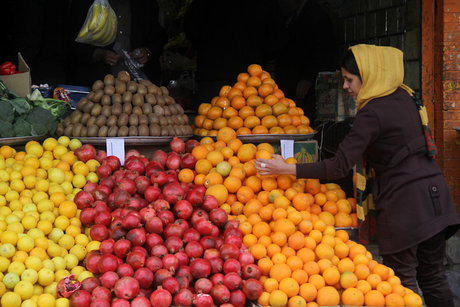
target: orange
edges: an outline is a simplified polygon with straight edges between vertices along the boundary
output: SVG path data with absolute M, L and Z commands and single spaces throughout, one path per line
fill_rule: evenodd
M 243 214 L 243 210 L 244 206 L 243 204 L 237 201 L 231 205 L 231 210 L 232 214 L 236 216 L 242 214 Z M 227 201 L 228 203 L 228 200 Z
M 258 64 L 250 64 L 247 69 L 248 72 L 250 76 L 261 76 L 263 71 L 261 66 Z
M 312 229 L 313 228 L 312 223 L 308 220 L 303 220 L 298 224 L 298 228 L 303 234 L 308 235 Z
M 241 186 L 241 181 L 239 178 L 232 176 L 228 176 L 224 181 L 223 183 L 226 188 L 227 188 L 228 192 L 232 193 L 236 193 Z
M 226 200 L 228 196 L 228 192 L 224 185 L 222 184 L 215 184 L 207 189 L 205 194 L 207 195 L 211 195 L 215 196 L 218 201 L 219 201 L 219 205 L 222 205 Z
M 248 86 L 252 86 L 258 88 L 262 83 L 260 78 L 256 76 L 250 76 L 247 81 L 246 84 Z
M 208 188 L 216 184 L 221 184 L 223 183 L 223 179 L 221 175 L 219 173 L 215 172 L 214 173 L 210 173 L 206 175 L 205 181 L 204 184 L 206 188 Z
M 223 109 L 217 106 L 212 106 L 208 111 L 207 116 L 208 118 L 213 120 L 218 118 L 221 117 Z
M 347 272 L 354 272 L 355 268 L 355 266 L 351 259 L 347 258 L 342 258 L 337 265 L 338 270 L 342 273 Z
M 401 285 L 401 281 L 399 277 L 397 276 L 390 276 L 387 281 L 393 286 L 396 285 Z
M 321 273 L 320 272 L 320 268 L 317 262 L 313 260 L 312 260 L 304 263 L 303 270 L 307 272 L 309 276 L 310 276 Z
M 310 200 L 305 193 L 298 193 L 293 197 L 292 202 L 293 206 L 298 210 L 300 211 L 305 210 L 309 207 L 310 207 Z
M 277 188 L 277 182 L 274 178 L 270 177 L 267 177 L 262 179 L 262 189 L 266 191 L 271 191 Z
M 291 307 L 297 306 L 298 307 L 307 307 L 305 299 L 302 297 L 297 295 L 293 297 L 291 297 L 288 301 L 288 306 Z
M 232 139 L 236 138 L 236 133 L 233 128 L 228 127 L 224 127 L 219 130 L 217 136 L 217 141 L 222 141 L 226 143 L 227 145 Z
M 285 233 L 281 232 L 275 232 L 271 233 L 271 236 L 273 243 L 277 244 L 279 246 L 283 246 L 285 245 L 287 241 L 287 237 Z
M 255 108 L 263 104 L 263 100 L 260 96 L 256 95 L 250 95 L 246 100 L 246 104 L 247 106 Z
M 258 193 L 261 189 L 261 181 L 259 177 L 255 176 L 249 176 L 245 181 L 245 185 L 249 187 L 253 190 L 254 193 Z
M 255 87 L 251 86 L 247 86 L 243 91 L 243 97 L 247 99 L 250 96 L 256 96 L 258 95 L 258 91 Z
M 284 93 L 283 91 L 279 89 L 275 89 L 273 93 L 273 95 L 279 99 L 285 98 L 284 97 Z
M 243 164 L 243 168 L 246 174 L 246 176 L 252 176 L 257 175 L 257 171 L 255 167 L 254 162 L 250 160 L 251 161 L 248 161 Z
M 335 216 L 335 226 L 338 227 L 352 227 L 353 223 L 353 219 L 352 218 L 349 214 L 342 212 L 338 212 Z
M 284 134 L 284 130 L 282 128 L 278 127 L 275 126 L 275 127 L 270 128 L 269 131 L 270 134 Z
M 219 92 L 219 96 L 222 97 L 226 97 L 228 93 L 231 89 L 232 87 L 229 85 L 226 85 L 222 86 Z
M 321 244 L 318 244 L 315 250 L 315 252 L 318 258 L 321 259 L 332 259 L 332 258 L 334 255 L 334 250 L 331 246 L 324 243 L 319 243 Z
M 241 108 L 238 113 L 239 115 L 243 120 L 249 116 L 251 116 L 255 114 L 254 109 L 250 106 L 245 106 Z
M 285 246 L 282 247 L 281 252 L 283 254 L 287 257 L 295 256 L 296 255 L 296 251 L 290 247 L 285 245 Z
M 241 162 L 246 162 L 251 160 L 254 158 L 256 151 L 256 149 L 250 144 L 244 144 L 238 149 L 237 154 L 237 155 Z
M 272 115 L 267 115 L 262 118 L 261 123 L 262 125 L 269 129 L 274 127 L 277 126 L 278 123 L 276 117 L 275 117 Z
M 336 231 L 336 237 L 337 237 L 341 238 L 344 243 L 348 241 L 349 240 L 349 236 L 347 232 L 345 231 L 347 230 L 340 229 Z
M 279 290 L 283 291 L 288 297 L 292 297 L 297 295 L 299 292 L 300 287 L 296 280 L 292 278 L 288 277 L 283 279 L 279 282 Z
M 297 269 L 292 272 L 291 277 L 295 279 L 299 285 L 301 285 L 307 282 L 308 282 L 308 276 L 307 272 L 302 269 Z
M 385 281 L 382 281 L 378 283 L 376 287 L 376 290 L 380 292 L 385 296 L 391 293 L 392 293 L 392 286 L 389 282 Z
M 262 306 L 270 306 L 270 293 L 264 291 L 257 300 L 257 303 L 261 305 Z
M 248 217 L 253 214 L 257 214 L 260 210 L 262 208 L 262 204 L 256 199 L 250 199 L 244 206 L 243 212 L 246 217 Z
M 290 202 L 288 198 L 284 196 L 280 196 L 275 199 L 274 204 L 276 208 L 282 208 L 286 209 L 290 206 Z
M 269 258 L 274 257 L 272 256 L 278 253 L 281 253 L 281 247 L 278 245 L 274 243 L 270 243 L 267 247 L 267 254 Z M 270 240 L 272 240 L 271 236 L 270 235 Z
M 382 281 L 380 276 L 376 274 L 372 273 L 371 274 L 370 273 L 366 279 L 369 283 L 373 289 L 376 289 L 377 285 Z
M 346 271 L 342 273 L 340 277 L 340 285 L 345 289 L 351 288 L 356 286 L 358 281 L 358 279 L 356 275 L 352 272 L 350 271 Z
M 320 192 L 320 183 L 318 179 L 307 179 L 306 184 L 306 191 L 311 194 L 314 195 Z
M 286 263 L 287 257 L 281 252 L 274 254 L 271 259 L 274 264 L 282 263 Z
M 283 291 L 279 290 L 276 290 L 269 294 L 269 306 L 286 306 L 288 301 L 288 296 Z
M 244 204 L 248 202 L 250 200 L 254 198 L 254 191 L 250 188 L 246 186 L 242 186 L 238 189 L 237 194 L 237 200 Z
M 366 306 L 373 306 L 377 307 L 381 306 L 385 306 L 385 299 L 382 293 L 381 293 L 376 290 L 372 290 L 368 292 L 367 292 L 364 297 L 364 301 Z
M 246 175 L 246 174 L 243 168 L 241 167 L 232 167 L 232 169 L 229 174 L 229 176 L 233 176 L 241 180 L 245 180 L 244 179 Z
M 302 283 L 299 289 L 299 293 L 307 302 L 311 302 L 316 299 L 317 293 L 317 289 L 313 284 L 309 283 Z
M 358 289 L 365 294 L 370 291 L 372 290 L 372 288 L 370 284 L 365 280 L 358 280 L 356 287 Z
M 385 305 L 388 306 L 397 307 L 401 307 L 405 306 L 405 302 L 404 299 L 401 295 L 394 293 L 390 293 L 390 294 L 385 296 Z
M 227 95 L 228 99 L 231 101 L 234 97 L 239 96 L 241 97 L 243 94 L 241 90 L 237 88 L 233 88 L 230 90 L 229 91 Z
M 369 267 L 365 264 L 356 264 L 354 272 L 355 274 L 359 280 L 365 280 L 370 275 L 370 271 Z
M 250 129 L 251 129 L 259 125 L 260 125 L 260 120 L 257 116 L 251 115 L 244 119 L 244 126 Z
M 239 128 L 243 127 L 244 122 L 242 118 L 238 116 L 234 116 L 230 118 L 229 118 L 227 122 L 228 127 L 238 130 Z
M 290 268 L 287 264 L 283 263 L 276 263 L 271 267 L 269 275 L 270 277 L 276 279 L 279 283 L 282 279 L 290 277 L 292 272 Z
M 226 108 L 230 107 L 230 98 L 224 97 L 219 97 L 215 102 L 215 106 L 221 108 L 223 110 L 228 109 Z M 229 92 L 230 93 L 231 89 Z
M 262 118 L 266 116 L 268 116 L 272 114 L 272 110 L 271 107 L 265 104 L 258 105 L 255 111 L 255 115 L 260 118 Z
M 363 306 L 364 304 L 364 295 L 359 289 L 353 288 L 348 288 L 343 292 L 341 296 L 343 304 L 353 306 Z
M 300 133 L 296 130 L 298 129 L 291 125 L 287 125 L 289 126 L 285 126 L 284 129 L 285 134 L 296 134 Z
M 189 183 L 193 182 L 194 178 L 194 174 L 192 170 L 190 169 L 183 169 L 179 172 L 178 177 L 179 181 L 185 183 Z
M 329 286 L 326 286 L 319 289 L 317 295 L 317 303 L 321 306 L 334 306 L 339 304 L 340 300 L 340 296 L 337 290 L 333 287 Z
M 197 174 L 195 177 L 194 182 L 195 184 L 204 185 L 206 175 L 204 174 Z
M 349 252 L 349 256 L 352 260 L 359 254 L 365 254 L 367 251 L 366 247 L 364 245 L 360 244 L 356 244 L 356 245 L 351 246 Z
M 382 280 L 385 281 L 388 279 L 389 275 L 389 268 L 386 266 L 382 264 L 378 264 L 372 269 L 372 273 L 377 274 L 381 277 Z
M 269 206 L 265 206 L 260 209 L 259 214 L 262 220 L 266 221 L 270 221 L 272 218 L 273 208 Z
M 295 231 L 295 226 L 293 222 L 287 219 L 280 219 L 275 222 L 274 229 L 272 229 L 276 232 L 281 232 L 285 233 L 288 237 L 294 233 Z
M 258 93 L 260 97 L 265 97 L 273 93 L 273 86 L 269 84 L 261 84 L 258 89 Z
M 235 108 L 231 107 L 224 109 L 222 116 L 223 118 L 227 119 L 231 118 L 235 116 L 238 116 L 238 112 Z M 228 125 L 228 120 L 227 123 Z
M 265 246 L 259 243 L 257 243 L 250 247 L 250 249 L 249 249 L 251 253 L 255 259 L 260 259 L 266 256 L 267 251 L 266 250 Z
M 195 166 L 195 170 L 196 170 L 198 174 L 208 174 L 211 169 L 213 166 L 211 162 L 209 160 L 205 159 L 200 159 L 196 162 Z
M 197 145 L 199 146 L 194 147 L 192 151 L 192 155 L 198 160 L 203 159 L 205 159 L 208 153 L 209 153 L 208 149 L 205 146 L 201 145 Z
M 269 236 L 271 232 L 270 226 L 265 222 L 257 222 L 253 227 L 253 234 L 257 236 L 259 238 L 262 236 Z
M 296 232 L 288 237 L 288 245 L 295 250 L 298 250 L 304 247 L 305 243 L 304 236 L 301 232 Z
M 273 278 L 267 278 L 263 284 L 264 288 L 265 291 L 269 293 L 274 292 L 272 291 L 278 290 L 279 284 L 277 280 Z M 260 260 L 266 259 L 268 258 L 263 258 L 259 260 L 258 263 L 262 261 Z
M 198 114 L 201 115 L 206 115 L 211 107 L 212 105 L 208 103 L 201 103 L 199 106 L 198 110 Z
M 321 275 L 317 274 L 314 274 L 309 276 L 309 280 L 308 282 L 312 284 L 319 290 L 319 289 L 324 287 L 325 286 L 325 282 L 323 277 Z
M 264 258 L 260 258 L 257 262 L 258 267 L 260 268 L 261 272 L 264 276 L 268 276 L 269 273 L 271 268 L 273 265 L 272 261 L 268 258 L 266 257 L 262 257 Z
M 243 73 L 239 73 L 237 77 L 237 81 L 239 82 L 243 82 L 245 83 L 249 77 L 249 74 L 244 72 Z
M 274 94 L 271 94 L 267 95 L 264 99 L 264 103 L 270 106 L 272 106 L 279 102 L 279 98 Z
M 277 118 L 278 126 L 283 127 L 283 128 L 288 126 L 291 125 L 291 118 L 290 116 L 286 114 L 284 114 L 277 116 Z
M 297 256 L 293 255 L 287 258 L 286 262 L 293 272 L 294 271 L 300 269 L 302 269 L 303 265 L 303 262 L 301 258 Z
M 246 88 L 246 82 L 238 81 L 234 84 L 233 88 L 242 91 Z
M 337 284 L 340 280 L 341 276 L 340 273 L 337 268 L 333 266 L 326 269 L 322 274 L 326 284 L 331 286 Z

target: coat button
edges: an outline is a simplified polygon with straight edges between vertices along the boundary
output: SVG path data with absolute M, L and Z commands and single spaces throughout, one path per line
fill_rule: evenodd
M 436 186 L 432 186 L 432 188 L 431 188 L 433 192 L 437 192 L 437 190 L 438 190 Z

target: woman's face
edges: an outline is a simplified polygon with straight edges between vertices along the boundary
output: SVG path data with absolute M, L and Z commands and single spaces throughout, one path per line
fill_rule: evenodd
M 356 75 L 349 72 L 345 69 L 342 66 L 341 70 L 342 76 L 344 80 L 343 87 L 343 89 L 347 90 L 350 95 L 356 100 L 362 84 L 359 76 Z

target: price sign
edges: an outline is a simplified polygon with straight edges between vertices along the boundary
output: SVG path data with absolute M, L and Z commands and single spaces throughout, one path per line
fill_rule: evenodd
M 122 138 L 118 139 L 108 138 L 106 140 L 106 151 L 108 156 L 112 155 L 118 157 L 121 163 L 121 165 L 124 165 L 125 150 L 124 139 Z
M 283 158 L 284 159 L 286 160 L 287 158 L 294 157 L 294 140 L 280 140 L 281 154 Z

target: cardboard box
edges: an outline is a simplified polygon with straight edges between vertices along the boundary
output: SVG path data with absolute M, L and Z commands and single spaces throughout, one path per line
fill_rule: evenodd
M 318 144 L 316 140 L 310 140 L 308 141 L 298 141 L 294 142 L 294 156 L 299 163 L 312 163 L 318 161 Z M 272 144 L 276 154 L 281 154 L 280 143 Z
M 17 68 L 20 73 L 12 75 L 0 75 L 0 79 L 6 86 L 9 90 L 18 95 L 25 98 L 27 94 L 30 94 L 31 88 L 31 75 L 29 66 L 27 65 L 20 52 L 18 54 L 18 68 Z

